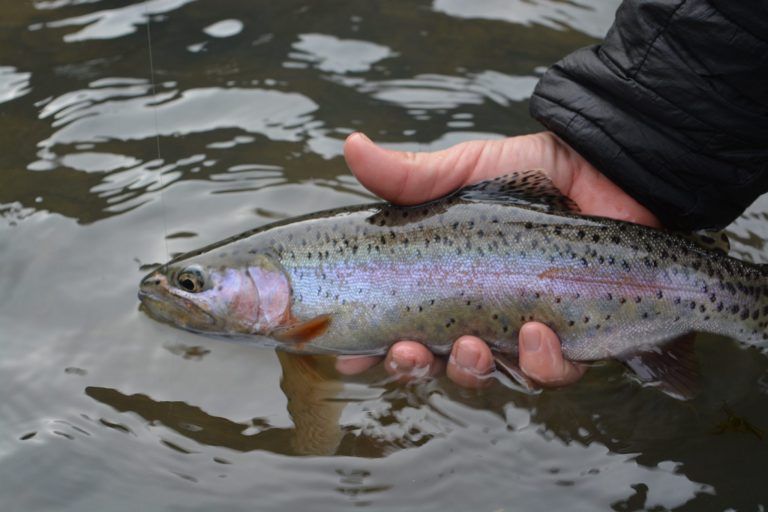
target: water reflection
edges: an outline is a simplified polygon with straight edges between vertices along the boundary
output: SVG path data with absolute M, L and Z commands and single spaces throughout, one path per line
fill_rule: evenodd
M 47 150 L 55 145 L 112 140 L 128 141 L 150 139 L 155 136 L 175 136 L 235 128 L 251 133 L 260 134 L 272 140 L 297 141 L 302 133 L 312 126 L 310 114 L 317 109 L 317 104 L 301 94 L 262 89 L 216 88 L 189 89 L 181 92 L 170 88 L 170 84 L 164 85 L 167 90 L 150 97 L 148 84 L 118 87 L 98 88 L 100 84 L 91 84 L 92 88 L 68 94 L 78 102 L 72 105 L 70 98 L 57 98 L 41 112 L 41 119 L 54 114 L 54 127 L 61 127 L 48 139 L 39 144 Z
M 31 74 L 17 71 L 15 67 L 0 66 L 0 103 L 10 101 L 29 93 L 29 85 Z
M 436 11 L 464 18 L 479 18 L 499 20 L 525 25 L 537 24 L 557 29 L 571 28 L 600 39 L 605 35 L 606 27 L 610 25 L 620 0 L 593 0 L 583 3 L 558 0 L 487 0 L 483 2 L 477 2 L 470 0 L 435 0 L 433 7 Z
M 208 26 L 203 29 L 204 33 L 212 37 L 221 38 L 231 37 L 240 33 L 243 29 L 243 24 L 240 20 L 232 19 L 222 20 Z
M 422 75 L 409 79 L 357 83 L 346 80 L 346 84 L 354 86 L 361 92 L 369 94 L 377 100 L 396 104 L 408 109 L 454 109 L 469 105 L 480 105 L 488 100 L 500 106 L 509 106 L 510 102 L 517 102 L 529 98 L 539 78 L 531 76 L 510 76 L 492 70 L 461 77 L 436 75 Z
M 368 71 L 373 64 L 388 57 L 394 56 L 393 52 L 387 47 L 370 42 L 350 39 L 342 40 L 331 35 L 319 34 L 300 34 L 298 42 L 294 43 L 293 48 L 298 52 L 291 52 L 290 57 L 299 61 L 311 62 L 321 71 L 340 73 L 359 72 Z
M 329 378 L 329 367 L 334 363 L 330 360 L 278 353 L 282 368 L 281 387 L 286 396 L 288 409 L 294 428 L 273 427 L 266 418 L 254 418 L 246 424 L 211 415 L 198 407 L 181 402 L 157 401 L 143 394 L 126 395 L 117 390 L 90 386 L 84 391 L 89 397 L 122 413 L 129 412 L 137 414 L 150 424 L 163 426 L 200 445 L 224 447 L 241 452 L 259 450 L 288 455 L 355 455 L 369 457 L 381 457 L 388 452 L 386 444 L 364 432 L 356 432 L 353 427 L 343 427 L 338 423 L 346 402 L 339 397 L 343 387 L 339 381 Z M 188 346 L 180 352 L 185 358 L 197 359 L 205 355 L 197 347 L 191 354 Z M 104 426 L 130 432 L 130 427 L 102 419 Z M 190 450 L 166 440 L 164 444 L 178 451 L 190 454 Z
M 148 0 L 119 8 L 102 10 L 60 20 L 48 22 L 46 26 L 50 28 L 56 28 L 86 25 L 81 30 L 66 34 L 63 38 L 66 43 L 79 42 L 94 39 L 112 39 L 132 34 L 137 31 L 140 26 L 145 25 L 150 16 L 167 13 L 175 10 L 195 0 Z M 54 9 L 74 4 L 61 2 L 38 2 L 38 8 Z

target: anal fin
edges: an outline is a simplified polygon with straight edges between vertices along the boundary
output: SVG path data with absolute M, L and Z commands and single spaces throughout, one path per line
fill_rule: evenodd
M 521 386 L 525 391 L 530 392 L 538 391 L 540 388 L 536 383 L 523 373 L 516 358 L 504 353 L 493 351 L 493 358 L 497 370 L 511 379 Z
M 693 333 L 689 333 L 672 340 L 665 344 L 648 350 L 627 354 L 620 358 L 637 376 L 642 382 L 657 387 L 666 394 L 680 400 L 687 400 L 692 398 L 698 393 L 698 367 L 693 348 L 694 337 Z

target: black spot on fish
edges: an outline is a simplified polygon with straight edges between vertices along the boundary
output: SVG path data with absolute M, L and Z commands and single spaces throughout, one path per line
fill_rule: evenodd
M 730 309 L 731 313 L 734 314 L 738 313 L 738 312 L 740 308 L 738 305 L 732 305 Z
M 658 300 L 663 298 L 663 294 L 662 290 L 657 290 L 656 296 Z
M 597 234 L 593 234 L 592 237 L 592 241 L 595 243 L 599 242 L 600 238 L 601 237 Z

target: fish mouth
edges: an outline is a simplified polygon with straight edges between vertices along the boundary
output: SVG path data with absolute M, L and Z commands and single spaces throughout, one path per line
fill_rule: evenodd
M 169 324 L 179 326 L 191 331 L 203 331 L 203 329 L 193 327 L 189 324 L 212 326 L 216 326 L 217 322 L 214 316 L 209 313 L 193 302 L 181 297 L 173 296 L 170 297 L 156 294 L 150 291 L 140 289 L 138 292 L 138 297 L 141 303 L 139 309 L 152 318 Z M 185 321 L 190 318 L 194 318 L 193 322 Z

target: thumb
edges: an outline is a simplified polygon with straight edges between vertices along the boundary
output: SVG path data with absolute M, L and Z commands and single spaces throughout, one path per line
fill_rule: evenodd
M 560 342 L 556 334 L 546 325 L 536 322 L 529 322 L 522 327 L 519 334 L 519 357 L 521 370 L 529 377 L 541 384 L 547 386 L 557 386 L 570 384 L 579 380 L 586 370 L 585 366 L 575 364 L 563 358 Z
M 352 172 L 363 185 L 377 195 L 388 201 L 403 204 L 416 204 L 428 201 L 445 195 L 468 183 L 480 180 L 491 176 L 498 160 L 494 158 L 494 154 L 500 154 L 502 146 L 499 141 L 473 141 L 460 144 L 444 150 L 430 153 L 387 150 L 378 146 L 362 133 L 357 132 L 350 135 L 345 141 L 344 152 L 347 163 Z

